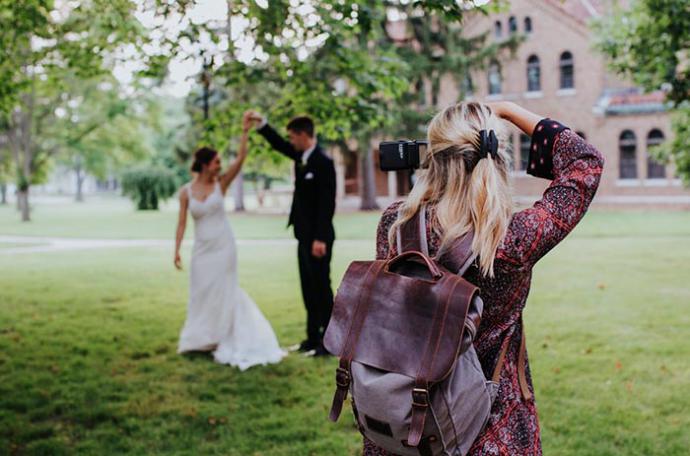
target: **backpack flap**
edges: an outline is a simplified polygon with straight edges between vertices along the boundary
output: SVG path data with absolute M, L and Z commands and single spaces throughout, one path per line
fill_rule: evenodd
M 417 262 L 423 255 L 419 252 L 408 252 L 388 261 L 354 262 L 350 265 L 336 296 L 332 317 L 325 335 L 324 343 L 328 351 L 342 357 L 348 337 L 358 339 L 351 359 L 375 368 L 415 377 L 419 372 L 425 349 L 432 348 L 434 360 L 429 373 L 429 382 L 438 382 L 448 374 L 458 356 L 467 314 L 470 304 L 478 289 L 460 277 L 426 260 L 438 270 L 439 274 L 432 280 L 405 276 L 392 271 L 401 262 Z M 366 312 L 358 335 L 351 332 L 353 320 L 357 319 L 356 312 Z M 363 285 L 368 269 L 380 269 L 367 291 Z M 360 299 L 367 299 L 366 305 L 355 305 Z

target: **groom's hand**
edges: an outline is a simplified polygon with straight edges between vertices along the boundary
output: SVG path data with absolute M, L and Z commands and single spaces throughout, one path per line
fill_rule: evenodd
M 255 127 L 257 127 L 264 123 L 265 119 L 261 114 L 255 111 L 248 110 L 244 112 L 244 119 L 246 122 L 253 123 Z
M 317 258 L 323 258 L 327 253 L 327 244 L 324 242 L 318 240 L 314 240 L 312 244 L 312 255 Z

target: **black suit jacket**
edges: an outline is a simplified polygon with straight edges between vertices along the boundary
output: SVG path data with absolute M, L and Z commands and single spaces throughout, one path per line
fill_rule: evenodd
M 318 144 L 310 156 L 306 164 L 302 165 L 302 152 L 297 150 L 268 124 L 267 124 L 257 131 L 271 144 L 274 149 L 292 159 L 295 163 L 295 187 L 288 224 L 293 225 L 295 237 L 300 241 L 309 242 L 316 240 L 331 242 L 336 238 L 332 221 L 335 212 L 336 178 L 333 160 L 326 155 Z

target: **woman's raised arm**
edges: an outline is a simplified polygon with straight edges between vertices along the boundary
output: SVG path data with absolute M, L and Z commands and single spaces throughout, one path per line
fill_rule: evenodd
M 520 266 L 530 267 L 561 241 L 570 233 L 586 212 L 597 190 L 604 163 L 602 155 L 597 149 L 560 122 L 547 118 L 543 118 L 512 103 L 501 104 L 500 116 L 512 122 L 527 134 L 531 135 L 530 153 L 527 172 L 532 175 L 553 180 L 542 196 L 533 206 L 514 215 L 503 243 L 503 249 L 499 254 L 506 260 Z
M 243 130 L 240 142 L 239 150 L 237 156 L 225 172 L 219 178 L 222 192 L 224 195 L 227 189 L 239 172 L 248 153 L 248 134 L 250 125 L 250 122 L 245 114 L 243 121 Z

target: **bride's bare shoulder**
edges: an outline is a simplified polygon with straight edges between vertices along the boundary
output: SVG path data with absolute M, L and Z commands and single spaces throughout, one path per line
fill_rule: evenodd
M 191 188 L 192 182 L 193 181 L 191 181 L 182 185 L 178 190 L 178 195 L 180 200 L 187 200 L 189 197 L 189 192 Z

